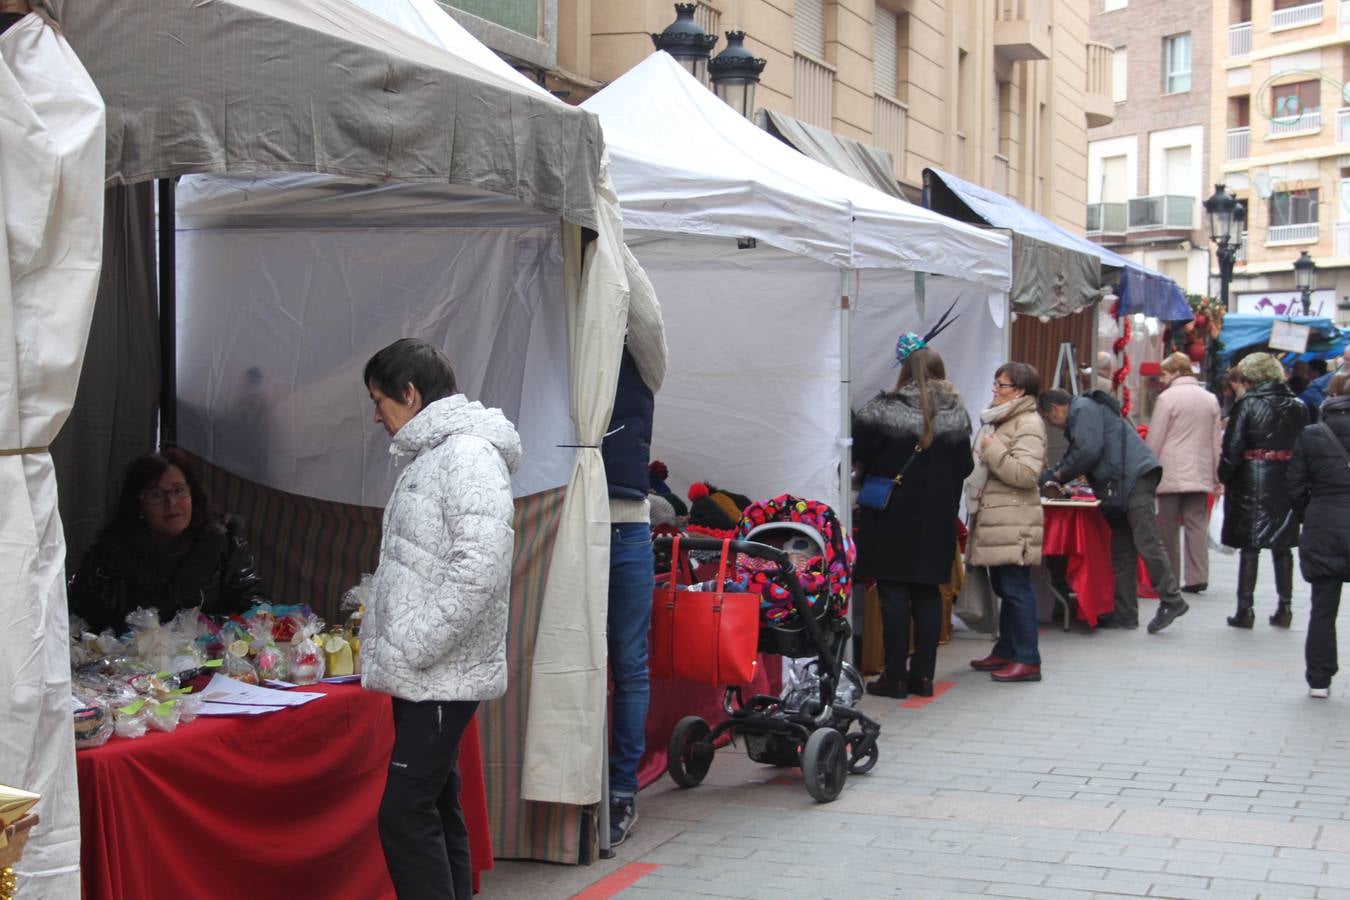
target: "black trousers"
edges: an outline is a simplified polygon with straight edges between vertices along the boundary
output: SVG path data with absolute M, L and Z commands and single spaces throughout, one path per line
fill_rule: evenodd
M 1306 679 L 1310 688 L 1328 688 L 1338 669 L 1336 623 L 1342 588 L 1342 581 L 1314 581 L 1311 585 L 1311 612 L 1305 646 Z
M 935 671 L 938 642 L 940 637 L 942 604 L 938 586 L 878 580 L 877 587 L 882 616 L 886 680 L 904 682 L 907 675 L 932 679 Z M 909 660 L 911 618 L 914 626 L 914 647 L 913 660 Z
M 1155 472 L 1139 477 L 1127 500 L 1127 507 L 1123 516 L 1108 518 L 1112 539 L 1112 565 L 1116 581 L 1113 615 L 1123 624 L 1137 625 L 1139 616 L 1138 605 L 1137 560 L 1142 558 L 1151 581 L 1162 603 L 1173 604 L 1181 602 L 1177 579 L 1161 539 L 1157 524 L 1155 496 L 1161 473 Z
M 385 789 L 378 815 L 379 831 L 389 872 L 399 900 L 472 900 L 472 876 L 468 834 L 459 803 L 460 778 L 458 766 L 459 744 L 479 702 L 409 701 L 393 698 L 395 740 Z

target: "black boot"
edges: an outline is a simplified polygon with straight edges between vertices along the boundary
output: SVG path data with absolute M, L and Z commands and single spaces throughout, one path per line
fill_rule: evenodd
M 1251 629 L 1254 624 L 1254 593 L 1258 571 L 1259 551 L 1245 549 L 1240 552 L 1239 567 L 1237 607 L 1235 615 L 1228 617 L 1227 622 L 1232 627 Z
M 1288 629 L 1292 622 L 1292 611 L 1291 606 L 1293 583 L 1293 558 L 1292 551 L 1274 551 L 1275 578 L 1278 600 L 1277 610 L 1269 618 L 1270 625 Z

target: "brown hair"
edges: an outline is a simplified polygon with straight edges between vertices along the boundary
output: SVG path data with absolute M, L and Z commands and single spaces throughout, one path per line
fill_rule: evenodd
M 935 382 L 942 382 L 946 380 L 945 365 L 940 355 L 930 348 L 921 348 L 910 353 L 902 365 L 895 389 L 897 392 L 907 385 L 913 383 L 919 396 L 924 426 L 919 445 L 926 450 L 932 444 L 935 435 L 933 429 L 934 408 L 932 392 L 937 389 Z
M 1039 374 L 1035 368 L 1029 364 L 1009 361 L 1005 363 L 995 371 L 995 380 L 1005 375 L 1013 386 L 1022 390 L 1027 396 L 1035 397 L 1040 393 L 1041 383 Z
M 1179 352 L 1173 352 L 1161 362 L 1160 371 L 1164 375 L 1178 376 L 1195 374 L 1190 359 L 1186 354 Z
M 1350 393 L 1350 372 L 1343 372 L 1332 377 L 1326 396 L 1342 396 Z

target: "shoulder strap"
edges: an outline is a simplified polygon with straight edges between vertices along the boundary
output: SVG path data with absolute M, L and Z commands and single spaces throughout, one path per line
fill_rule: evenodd
M 902 483 L 906 471 L 918 456 L 923 452 L 923 448 L 920 444 L 916 442 L 914 450 L 910 457 L 906 461 L 892 480 L 898 485 Z
M 1323 422 L 1315 426 L 1325 432 L 1332 445 L 1338 452 L 1348 468 L 1350 468 L 1350 454 L 1329 425 Z

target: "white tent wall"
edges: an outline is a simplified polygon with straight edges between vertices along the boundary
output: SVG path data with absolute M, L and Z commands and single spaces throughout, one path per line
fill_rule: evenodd
M 384 506 L 397 474 L 386 434 L 374 420 L 360 374 L 370 355 L 400 337 L 417 336 L 444 349 L 466 396 L 503 410 L 520 430 L 526 457 L 512 484 L 517 498 L 561 486 L 571 473 L 575 442 L 568 412 L 568 356 L 561 235 L 555 221 L 520 208 L 478 210 L 475 198 L 448 186 L 391 186 L 363 189 L 320 176 L 290 176 L 279 181 L 197 175 L 183 180 L 178 235 L 178 349 L 179 441 L 185 447 L 244 478 L 304 496 L 367 506 Z M 308 199 L 322 211 L 323 228 L 303 214 Z
M 879 391 L 893 389 L 898 376 L 894 353 L 896 338 L 907 330 L 923 335 L 955 301 L 952 314 L 960 316 L 933 341 L 933 347 L 942 355 L 949 380 L 955 385 L 974 423 L 978 423 L 978 414 L 990 401 L 993 371 L 1006 359 L 1007 294 L 976 284 L 943 277 L 923 276 L 923 304 L 919 303 L 914 273 L 865 269 L 861 274 L 861 286 L 853 306 L 850 337 L 852 405 L 855 409 Z
M 69 638 L 65 596 L 64 541 L 58 509 L 55 473 L 48 447 L 69 416 L 83 360 L 97 286 L 102 250 L 104 143 L 104 105 L 92 81 L 64 38 L 35 14 L 27 15 L 0 36 L 0 242 L 8 251 L 0 260 L 0 533 L 0 579 L 7 591 L 0 608 L 0 782 L 43 794 L 37 810 L 41 818 L 18 869 L 22 896 L 31 900 L 79 898 L 79 815 L 70 704 Z
M 766 247 L 738 250 L 734 241 L 671 238 L 634 242 L 633 249 L 660 296 L 670 352 L 667 378 L 657 398 L 652 455 L 668 464 L 672 483 L 679 491 L 701 479 L 760 500 L 785 492 L 837 505 L 840 452 L 840 402 L 839 271 L 814 260 Z

